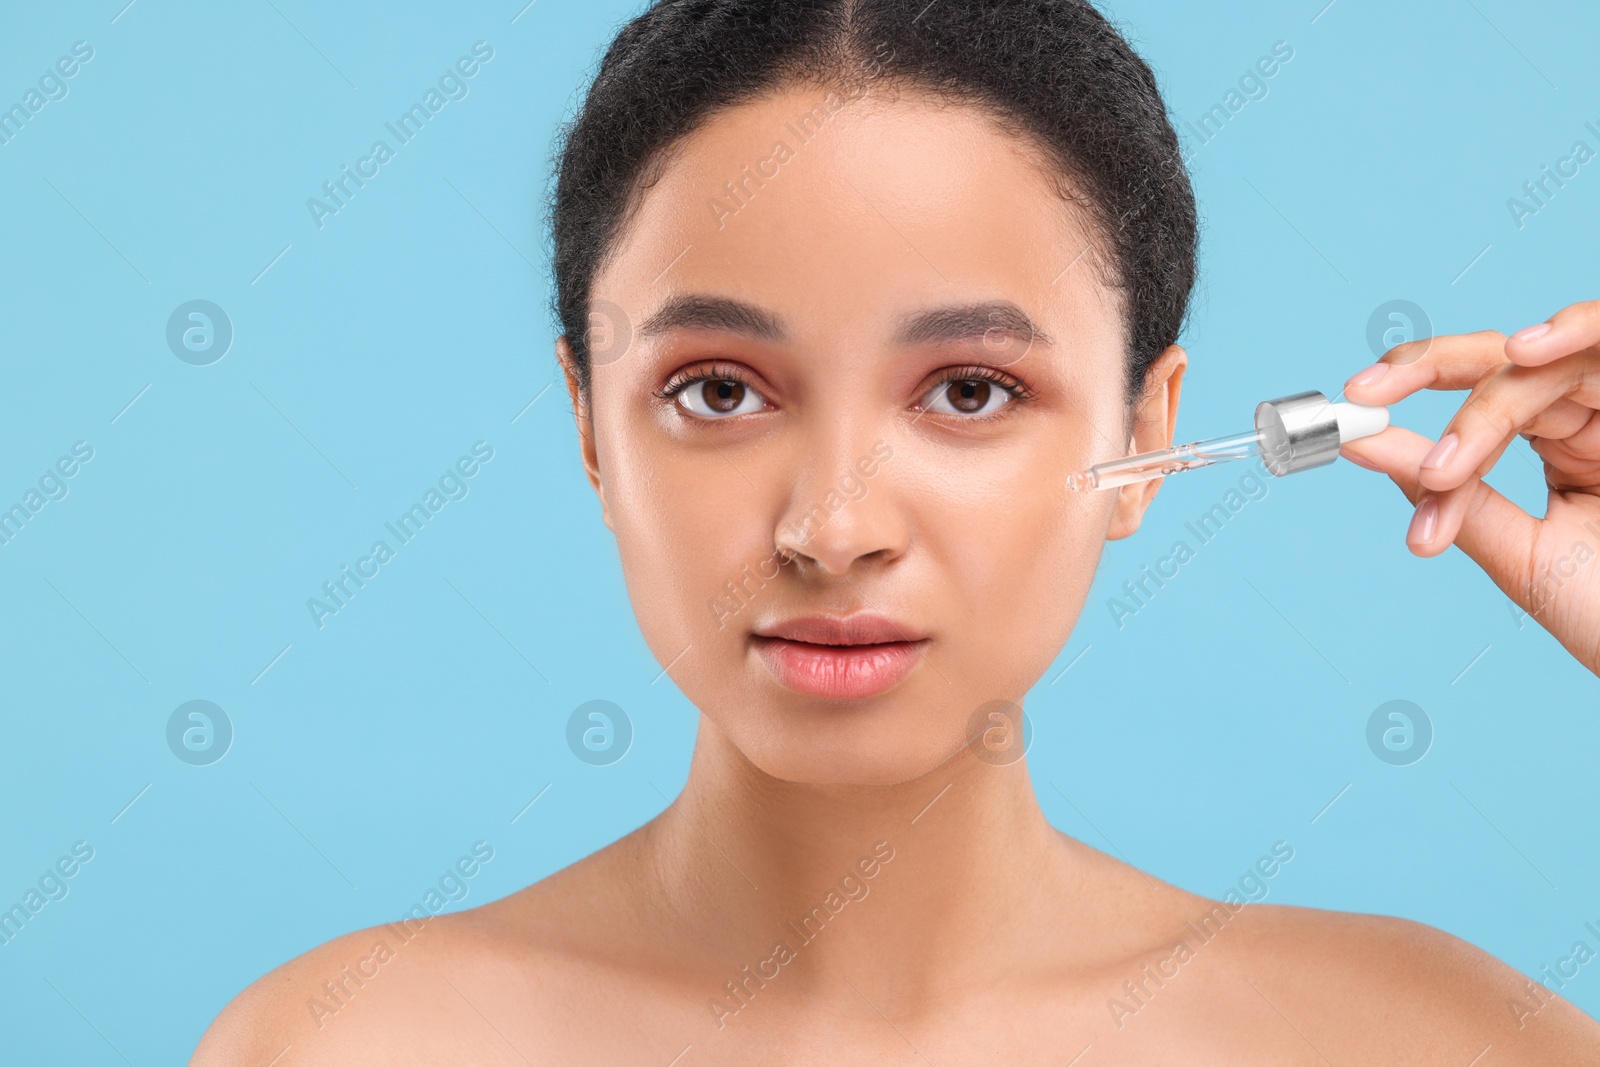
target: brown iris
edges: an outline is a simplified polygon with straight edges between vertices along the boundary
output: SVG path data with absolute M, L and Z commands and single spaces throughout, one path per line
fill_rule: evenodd
M 738 409 L 744 399 L 746 390 L 742 383 L 732 380 L 714 380 L 701 383 L 702 397 L 710 409 L 719 413 L 729 413 Z
M 990 400 L 991 383 L 981 380 L 962 380 L 948 384 L 947 395 L 951 404 L 956 410 L 968 413 L 981 412 Z

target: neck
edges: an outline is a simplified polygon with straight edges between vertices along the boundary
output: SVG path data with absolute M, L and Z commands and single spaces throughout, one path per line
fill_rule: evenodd
M 889 786 L 823 785 L 784 782 L 760 772 L 703 717 L 687 786 L 645 839 L 668 922 L 694 945 L 689 954 L 745 982 L 744 964 L 789 986 L 832 986 L 844 979 L 926 1003 L 944 992 L 994 981 L 1025 955 L 1038 929 L 1073 905 L 1088 863 L 1077 845 L 1052 828 L 1040 810 L 1024 760 L 997 767 L 963 753 L 922 778 Z M 782 944 L 795 958 L 768 963 Z

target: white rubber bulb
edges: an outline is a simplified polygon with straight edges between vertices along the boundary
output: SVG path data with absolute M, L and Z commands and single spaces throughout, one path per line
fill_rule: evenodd
M 1337 423 L 1341 445 L 1350 441 L 1380 433 L 1389 425 L 1389 412 L 1387 406 L 1372 406 L 1340 401 L 1332 405 Z

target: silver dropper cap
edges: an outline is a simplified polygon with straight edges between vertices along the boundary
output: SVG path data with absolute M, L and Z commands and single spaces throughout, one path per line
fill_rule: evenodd
M 1273 400 L 1262 401 L 1255 410 L 1255 428 L 1261 434 L 1260 451 L 1269 472 L 1276 477 L 1328 464 L 1338 458 L 1341 442 L 1339 412 L 1323 393 L 1312 390 Z

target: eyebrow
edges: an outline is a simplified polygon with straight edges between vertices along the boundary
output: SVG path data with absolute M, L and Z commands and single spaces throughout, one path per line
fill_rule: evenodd
M 1009 301 L 999 300 L 960 306 L 939 308 L 917 313 L 906 318 L 895 338 L 900 345 L 907 346 L 984 338 L 992 331 L 996 330 L 1044 345 L 1051 345 L 1052 341 L 1019 306 Z
M 903 347 L 984 338 L 994 329 L 1047 346 L 1054 343 L 1019 306 L 1010 301 L 1000 300 L 963 305 L 940 307 L 910 314 L 902 319 L 893 341 Z M 730 298 L 701 295 L 686 295 L 673 298 L 646 319 L 638 331 L 641 338 L 656 336 L 677 329 L 704 329 L 735 333 L 775 343 L 788 340 L 788 333 L 779 317 L 755 305 Z
M 673 298 L 649 317 L 640 328 L 638 335 L 644 339 L 676 329 L 706 329 L 737 333 L 776 343 L 786 340 L 788 335 L 780 320 L 771 313 L 753 305 L 729 298 L 688 295 Z

